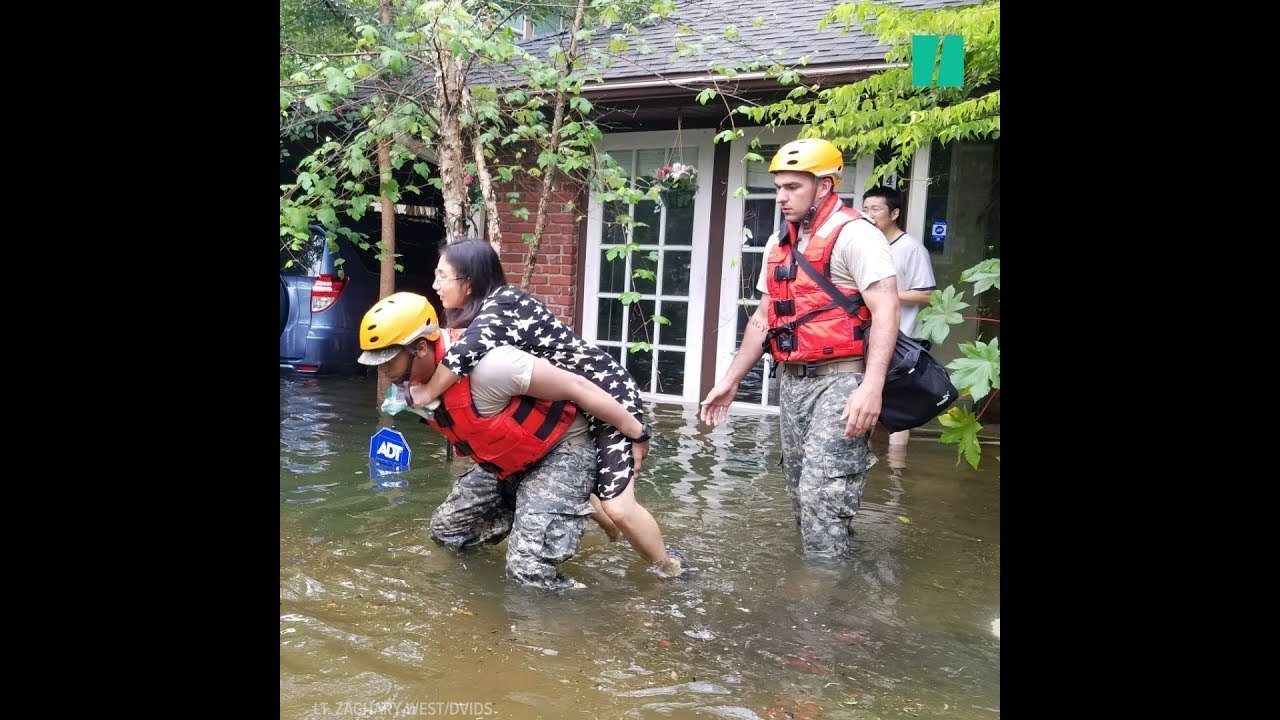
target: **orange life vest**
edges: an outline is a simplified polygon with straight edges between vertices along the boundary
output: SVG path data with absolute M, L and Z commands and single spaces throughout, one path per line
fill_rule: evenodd
M 798 225 L 787 222 L 787 236 L 781 238 L 768 257 L 766 281 L 770 299 L 765 347 L 778 362 L 816 362 L 865 355 L 865 339 L 871 316 L 858 291 L 839 288 L 847 299 L 836 301 L 792 257 L 798 237 Z M 847 223 L 859 220 L 871 222 L 855 209 L 845 207 L 834 193 L 825 200 L 812 223 L 816 229 L 807 242 L 803 256 L 819 272 L 830 278 L 830 258 L 840 232 Z
M 444 392 L 428 424 L 447 438 L 460 454 L 470 457 L 501 480 L 535 464 L 555 447 L 577 415 L 577 405 L 563 401 L 540 400 L 529 396 L 515 396 L 503 411 L 491 417 L 480 416 L 471 398 L 471 379 L 468 375 Z M 444 338 L 435 343 L 437 369 L 444 355 Z

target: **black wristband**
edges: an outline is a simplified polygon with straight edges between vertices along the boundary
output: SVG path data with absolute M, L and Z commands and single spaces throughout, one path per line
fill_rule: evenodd
M 640 436 L 635 438 L 628 438 L 631 440 L 638 443 L 649 442 L 652 434 L 652 429 L 650 423 L 642 423 L 642 432 Z

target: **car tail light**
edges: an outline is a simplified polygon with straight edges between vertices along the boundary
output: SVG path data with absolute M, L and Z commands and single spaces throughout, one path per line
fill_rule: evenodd
M 347 282 L 347 278 L 338 278 L 334 276 L 322 274 L 317 277 L 311 289 L 311 312 L 316 313 L 326 310 L 336 302 Z

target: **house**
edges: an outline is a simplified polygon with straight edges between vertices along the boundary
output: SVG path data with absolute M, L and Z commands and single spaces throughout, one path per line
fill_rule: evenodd
M 844 34 L 836 25 L 818 32 L 818 22 L 835 4 L 815 1 L 716 0 L 680 3 L 667 22 L 647 27 L 584 94 L 594 107 L 593 118 L 607 133 L 600 145 L 635 178 L 650 175 L 674 160 L 697 167 L 699 187 L 689 204 L 642 202 L 630 209 L 624 204 L 608 207 L 570 186 L 557 186 L 529 290 L 585 338 L 614 354 L 628 368 L 651 400 L 697 403 L 726 370 L 758 302 L 754 288 L 766 240 L 780 220 L 767 163 L 743 162 L 752 140 L 758 139 L 767 160 L 781 144 L 796 138 L 799 126 L 775 129 L 752 127 L 745 116 L 728 113 L 737 104 L 782 98 L 787 91 L 761 72 L 739 74 L 729 86 L 719 77 L 722 95 L 703 106 L 694 98 L 711 85 L 708 62 L 768 58 L 786 65 L 808 55 L 802 82 L 827 87 L 846 84 L 884 70 L 887 47 L 854 27 Z M 898 181 L 908 197 L 905 229 L 930 247 L 939 289 L 954 284 L 971 299 L 972 286 L 959 284 L 960 273 L 983 259 L 999 256 L 999 141 L 922 147 Z M 507 215 L 514 207 L 500 201 L 504 221 L 501 254 L 510 281 L 517 283 L 529 258 L 520 234 L 533 231 L 533 219 L 516 223 Z M 737 407 L 777 408 L 777 378 L 770 378 L 768 355 L 740 385 Z M 839 192 L 856 208 L 875 162 L 869 156 L 849 163 Z M 626 231 L 609 221 L 619 212 L 630 212 L 649 227 L 636 229 L 632 239 L 645 250 L 624 260 L 607 260 L 608 251 L 626 241 Z M 935 351 L 944 362 L 959 355 L 956 345 L 976 338 L 976 323 L 964 323 Z M 677 22 L 695 31 L 684 39 L 703 43 L 706 52 L 674 58 Z M 564 31 L 527 40 L 522 44 L 535 54 L 564 39 Z M 924 8 L 970 4 L 974 1 L 904 0 L 903 6 Z M 713 143 L 715 133 L 733 127 L 745 130 L 745 137 L 729 143 Z M 532 186 L 502 186 L 498 198 L 513 190 L 525 193 L 524 207 L 533 207 Z M 617 298 L 628 289 L 640 292 L 641 300 L 625 308 Z M 625 346 L 640 340 L 652 344 L 652 351 L 629 353 Z M 652 270 L 656 279 L 630 281 L 637 267 Z M 998 315 L 998 299 L 974 312 Z M 611 33 L 597 32 L 593 43 L 606 46 Z M 734 24 L 737 39 L 726 39 L 724 27 Z M 738 187 L 746 187 L 747 195 L 733 197 Z M 671 324 L 651 322 L 657 313 Z

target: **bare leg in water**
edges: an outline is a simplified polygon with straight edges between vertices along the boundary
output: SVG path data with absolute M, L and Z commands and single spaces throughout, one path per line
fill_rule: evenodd
M 634 481 L 617 496 L 601 503 L 604 513 L 621 532 L 636 551 L 648 561 L 655 564 L 660 574 L 664 576 L 676 576 L 685 570 L 679 558 L 668 556 L 659 526 L 649 512 L 634 499 Z
M 593 492 L 590 496 L 590 500 L 593 510 L 591 518 L 608 534 L 610 542 L 615 542 L 623 537 L 623 533 L 613 522 L 604 510 L 598 497 Z

